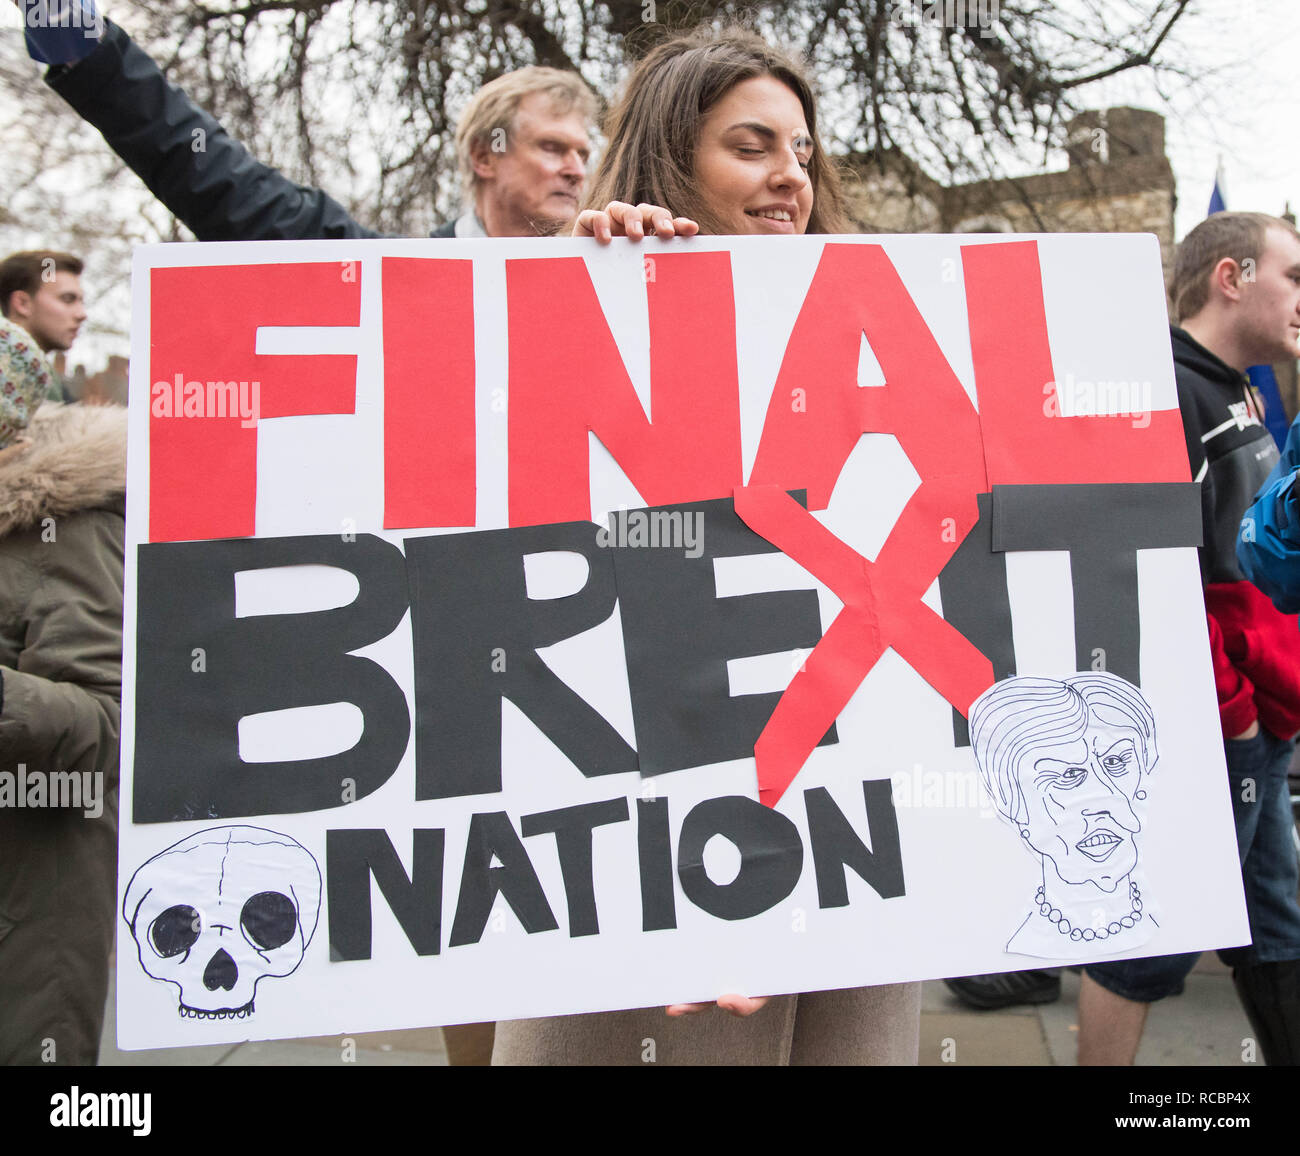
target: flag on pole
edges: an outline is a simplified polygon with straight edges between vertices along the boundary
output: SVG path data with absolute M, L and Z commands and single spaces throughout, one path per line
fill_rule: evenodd
M 1250 367 L 1247 372 L 1252 386 L 1264 399 L 1265 424 L 1280 448 L 1284 445 L 1288 431 L 1289 425 L 1272 365 L 1259 365 Z
M 1288 432 L 1289 424 L 1272 367 L 1268 365 L 1251 366 L 1247 371 L 1251 385 L 1258 393 L 1264 404 L 1265 424 L 1280 449 L 1283 445 Z M 1214 186 L 1211 194 L 1207 216 L 1227 210 L 1223 168 L 1221 159 L 1216 169 Z
M 1210 199 L 1207 216 L 1226 210 L 1226 196 L 1224 190 L 1224 177 L 1221 159 L 1216 169 L 1214 185 Z

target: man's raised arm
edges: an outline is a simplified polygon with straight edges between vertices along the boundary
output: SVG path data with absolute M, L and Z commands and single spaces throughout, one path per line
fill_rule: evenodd
M 276 170 L 254 159 L 213 117 L 193 104 L 185 93 L 166 79 L 152 59 L 119 27 L 98 15 L 90 0 L 51 5 L 49 0 L 18 0 L 24 13 L 29 54 L 51 65 L 45 81 L 96 129 L 153 194 L 201 240 L 256 240 L 372 237 L 380 235 L 356 223 L 341 205 L 320 190 L 296 185 Z

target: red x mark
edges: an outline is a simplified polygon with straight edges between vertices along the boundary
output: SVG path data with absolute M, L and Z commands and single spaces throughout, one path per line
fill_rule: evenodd
M 920 600 L 935 576 L 913 569 L 909 572 L 864 559 L 775 485 L 738 488 L 734 497 L 737 514 L 749 527 L 797 561 L 836 594 L 845 605 L 788 688 L 755 745 L 760 801 L 773 807 L 871 669 L 890 645 L 951 703 L 963 710 L 994 681 L 990 661 L 953 627 Z

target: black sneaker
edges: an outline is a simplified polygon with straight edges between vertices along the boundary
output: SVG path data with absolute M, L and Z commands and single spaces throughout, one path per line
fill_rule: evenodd
M 1058 970 L 1029 970 L 1019 972 L 983 975 L 945 979 L 944 984 L 965 1005 L 982 1010 L 990 1010 L 1024 1004 L 1033 1005 L 1055 1002 L 1060 996 L 1060 983 Z

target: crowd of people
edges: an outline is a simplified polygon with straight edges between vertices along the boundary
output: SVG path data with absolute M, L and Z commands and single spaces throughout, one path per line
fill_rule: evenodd
M 0 810 L 0 1062 L 94 1063 L 99 1038 L 115 905 L 115 795 L 120 677 L 125 429 L 120 410 L 62 405 L 44 354 L 70 346 L 85 315 L 76 257 L 44 251 L 16 254 L 0 265 L 0 369 L 6 382 L 0 416 L 0 763 L 101 774 L 112 796 L 100 815 Z M 1180 246 L 1172 287 L 1174 364 L 1191 469 L 1203 497 L 1202 573 L 1252 944 L 1224 954 L 1269 1064 L 1292 1064 L 1300 1053 L 1300 916 L 1286 772 L 1300 722 L 1300 636 L 1290 612 L 1300 606 L 1300 505 L 1293 484 L 1300 448 L 1296 429 L 1280 461 L 1243 374 L 1249 365 L 1296 358 L 1300 318 L 1300 237 L 1286 221 L 1253 213 L 1220 213 L 1193 230 Z M 577 75 L 535 66 L 510 73 L 482 88 L 465 109 L 456 137 L 466 210 L 434 237 L 578 236 L 606 244 L 612 237 L 829 234 L 848 231 L 836 170 L 821 142 L 812 86 L 799 62 L 748 30 L 705 28 L 663 41 L 638 62 L 602 126 L 606 147 L 589 177 L 596 98 Z M 179 89 L 120 27 L 82 16 L 76 28 L 28 27 L 29 49 L 56 90 L 201 241 L 376 237 L 323 191 L 299 186 L 257 160 Z M 452 1063 L 546 1064 L 615 1062 L 631 1039 L 656 1038 L 659 1063 L 908 1064 L 918 1059 L 919 983 L 769 997 L 721 993 L 717 1002 L 446 1029 Z M 1087 966 L 1080 1001 L 1080 1062 L 1132 1063 L 1148 1005 L 1177 991 L 1197 957 L 1129 958 Z M 978 1006 L 1031 997 L 1038 974 L 954 980 Z

